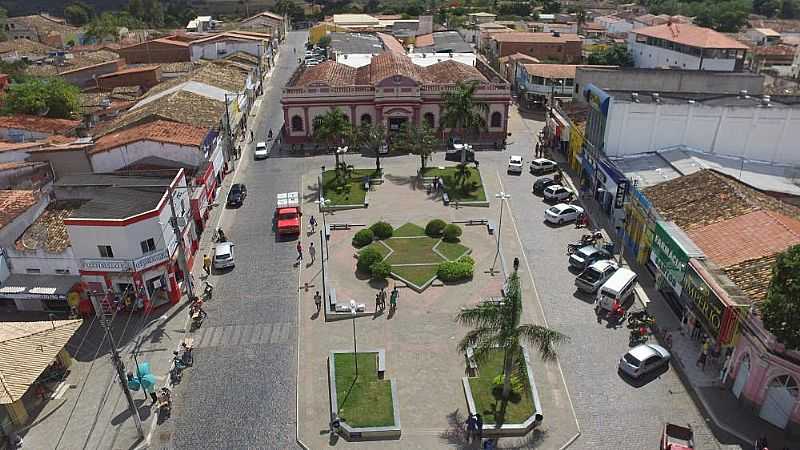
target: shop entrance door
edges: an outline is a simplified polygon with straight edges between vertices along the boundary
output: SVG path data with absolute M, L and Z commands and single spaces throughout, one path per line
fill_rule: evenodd
M 739 366 L 733 386 L 732 391 L 736 398 L 740 398 L 741 394 L 749 376 L 750 363 L 749 362 L 749 358 L 746 354 Z

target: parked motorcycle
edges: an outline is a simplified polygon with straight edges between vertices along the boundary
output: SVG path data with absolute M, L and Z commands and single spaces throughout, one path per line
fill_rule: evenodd
M 567 249 L 567 254 L 570 255 L 579 249 L 588 245 L 593 245 L 602 240 L 603 238 L 602 233 L 598 231 L 594 231 L 583 235 L 580 241 L 573 243 L 568 244 Z
M 629 346 L 633 347 L 640 344 L 647 342 L 651 333 L 649 328 L 644 326 L 632 329 L 631 329 L 630 333 L 629 342 Z

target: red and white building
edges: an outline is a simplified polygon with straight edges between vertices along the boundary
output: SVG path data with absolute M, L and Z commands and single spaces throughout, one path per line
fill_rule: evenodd
M 354 125 L 366 123 L 381 123 L 391 132 L 399 130 L 402 125 L 420 126 L 424 121 L 434 129 L 438 129 L 443 109 L 443 94 L 452 91 L 458 81 L 474 81 L 479 84 L 474 97 L 475 101 L 489 106 L 486 118 L 487 129 L 478 136 L 478 141 L 501 143 L 506 137 L 509 105 L 511 98 L 508 83 L 491 83 L 476 67 L 449 60 L 424 67 L 414 64 L 408 56 L 393 52 L 387 52 L 373 57 L 370 64 L 356 68 L 332 61 L 327 61 L 315 66 L 300 67 L 283 91 L 282 100 L 285 125 L 285 142 L 292 144 L 313 143 L 313 124 L 316 118 L 337 107 L 346 114 Z
M 90 292 L 103 293 L 105 298 L 133 296 L 131 300 L 148 310 L 166 303 L 177 303 L 182 296 L 180 284 L 184 276 L 179 266 L 179 238 L 183 241 L 189 266 L 199 243 L 191 218 L 190 193 L 185 177 L 182 169 L 165 176 L 128 176 L 96 174 L 64 177 L 55 184 L 55 194 L 61 200 L 72 199 L 85 201 L 64 220 L 82 281 L 87 285 Z M 169 198 L 171 194 L 174 205 L 175 219 L 180 229 L 180 236 L 176 236 L 171 224 L 173 214 Z

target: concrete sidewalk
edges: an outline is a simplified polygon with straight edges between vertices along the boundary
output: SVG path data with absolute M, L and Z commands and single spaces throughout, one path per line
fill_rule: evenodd
M 655 317 L 661 333 L 670 333 L 672 337 L 672 346 L 673 364 L 685 385 L 689 386 L 692 397 L 708 417 L 711 425 L 722 442 L 736 442 L 748 449 L 756 439 L 762 436 L 767 436 L 772 448 L 800 448 L 800 439 L 788 437 L 785 432 L 759 418 L 757 412 L 746 409 L 721 382 L 723 361 L 714 361 L 709 359 L 705 367 L 700 367 L 697 362 L 701 350 L 702 342 L 691 337 L 681 326 L 680 321 L 655 285 L 655 281 L 651 273 L 634 259 L 623 258 L 623 265 L 628 267 L 639 275 L 639 284 L 641 288 L 637 292 L 639 299 Z M 591 218 L 590 228 L 601 228 L 609 238 L 615 241 L 616 230 L 608 217 L 603 213 L 595 199 L 579 199 Z M 562 153 L 550 150 L 547 157 L 559 162 L 568 181 L 576 193 L 580 174 L 571 169 Z M 663 344 L 664 334 L 653 338 Z

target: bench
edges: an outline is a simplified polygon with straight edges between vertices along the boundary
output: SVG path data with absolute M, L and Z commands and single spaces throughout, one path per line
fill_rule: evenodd
M 377 361 L 376 365 L 379 379 L 384 379 L 385 369 L 386 371 L 385 355 L 383 350 L 376 352 L 376 357 Z
M 496 228 L 494 224 L 495 223 L 489 222 L 485 225 L 487 226 L 487 230 L 489 235 L 494 235 L 495 230 Z
M 326 224 L 325 227 L 325 234 L 326 240 L 329 240 L 331 236 L 331 226 L 330 224 Z
M 446 206 L 448 206 L 450 202 L 450 200 L 449 195 L 445 192 L 442 197 L 443 199 L 443 204 Z
M 348 223 L 333 223 L 327 225 L 333 230 L 349 230 L 352 226 Z
M 471 378 L 477 376 L 477 371 L 478 367 L 474 355 L 474 351 L 472 347 L 468 347 L 466 350 L 466 357 L 468 369 L 468 374 Z
M 465 222 L 466 225 L 487 225 L 489 224 L 488 219 L 482 218 L 480 219 L 470 219 Z

